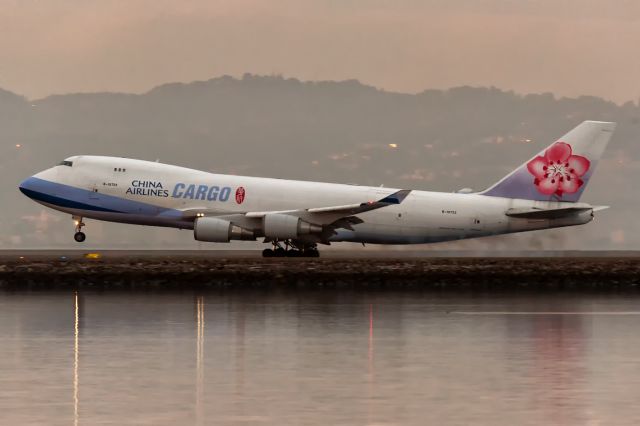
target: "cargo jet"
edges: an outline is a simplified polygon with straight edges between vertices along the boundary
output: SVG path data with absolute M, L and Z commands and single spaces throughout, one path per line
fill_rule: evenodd
M 216 174 L 165 164 L 125 158 L 80 155 L 67 158 L 55 166 L 26 179 L 19 186 L 20 191 L 42 205 L 70 214 L 75 222 L 75 240 L 82 243 L 86 237 L 82 230 L 85 218 L 122 223 L 190 229 L 197 241 L 216 242 L 262 239 L 272 247 L 263 250 L 263 256 L 318 256 L 317 245 L 343 241 L 376 244 L 420 244 L 585 224 L 593 220 L 594 212 L 607 208 L 578 202 L 591 177 L 615 128 L 615 123 L 585 121 L 486 190 L 478 193 L 468 191 L 445 193 L 406 189 L 399 189 Z

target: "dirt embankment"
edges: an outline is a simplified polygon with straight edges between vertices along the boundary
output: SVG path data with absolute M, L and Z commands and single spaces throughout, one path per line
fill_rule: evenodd
M 330 288 L 363 290 L 374 289 L 403 290 L 407 289 L 426 290 L 635 290 L 640 288 L 640 258 L 439 258 L 417 259 L 324 259 L 178 258 L 160 257 L 81 259 L 37 258 L 0 260 L 0 288 L 11 290 L 59 289 L 68 288 L 121 289 L 277 289 L 315 289 Z

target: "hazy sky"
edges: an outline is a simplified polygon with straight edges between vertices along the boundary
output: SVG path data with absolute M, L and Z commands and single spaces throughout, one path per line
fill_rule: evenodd
M 83 91 L 112 91 L 143 92 L 160 83 L 206 79 L 224 74 L 277 74 L 311 80 L 355 78 L 384 89 L 407 92 L 461 85 L 491 85 L 520 92 L 553 92 L 560 95 L 592 94 L 621 102 L 640 98 L 640 0 L 193 0 L 0 0 L 0 87 L 34 98 L 50 94 Z

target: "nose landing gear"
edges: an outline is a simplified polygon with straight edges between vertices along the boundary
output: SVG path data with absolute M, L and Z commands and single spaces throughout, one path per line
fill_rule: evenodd
M 86 237 L 85 233 L 81 232 L 82 227 L 86 225 L 82 222 L 82 217 L 75 217 L 74 215 L 73 219 L 75 224 L 75 229 L 74 240 L 77 242 L 81 242 L 85 241 Z

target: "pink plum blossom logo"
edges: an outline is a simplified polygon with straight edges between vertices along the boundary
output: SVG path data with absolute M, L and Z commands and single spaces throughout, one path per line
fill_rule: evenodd
M 539 192 L 546 195 L 550 195 L 555 194 L 560 197 L 565 193 L 569 194 L 577 192 L 584 183 L 581 178 L 588 170 L 590 166 L 590 161 L 586 158 L 582 156 L 572 154 L 572 146 L 564 142 L 558 141 L 546 150 L 543 156 L 538 156 L 527 163 L 527 169 L 534 177 L 534 184 Z
M 238 187 L 236 191 L 235 197 L 237 204 L 242 204 L 243 200 L 244 201 L 246 193 L 245 189 L 242 187 Z

